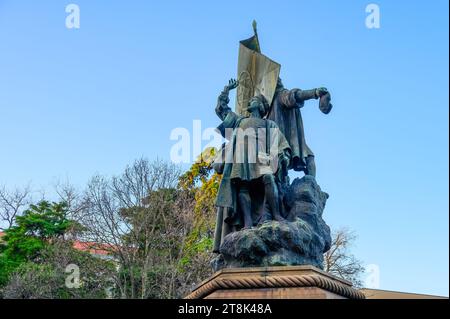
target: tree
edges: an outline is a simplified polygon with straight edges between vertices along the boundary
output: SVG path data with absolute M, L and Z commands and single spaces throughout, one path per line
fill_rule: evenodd
M 4 230 L 9 228 L 13 226 L 15 222 L 17 216 L 21 215 L 23 208 L 31 203 L 31 193 L 29 185 L 23 188 L 17 188 L 13 190 L 7 190 L 5 186 L 0 187 L 0 230 Z
M 128 166 L 121 175 L 110 178 L 95 175 L 89 183 L 84 196 L 85 210 L 83 224 L 87 229 L 86 235 L 91 240 L 107 248 L 118 261 L 120 268 L 114 279 L 118 288 L 118 295 L 122 298 L 168 298 L 179 297 L 178 288 L 184 280 L 180 278 L 180 260 L 183 255 L 186 239 L 192 228 L 193 201 L 187 192 L 177 189 L 180 172 L 179 168 L 170 163 L 158 160 L 151 162 L 145 159 L 141 159 Z
M 46 201 L 42 201 L 35 205 L 30 205 L 29 209 L 25 210 L 23 215 L 14 217 L 16 225 L 6 229 L 0 248 L 0 286 L 6 284 L 10 274 L 21 264 L 37 257 L 40 251 L 50 242 L 62 236 L 72 226 L 72 222 L 65 218 L 66 206 L 64 203 L 50 203 Z
M 98 298 L 106 296 L 105 288 L 111 286 L 110 278 L 114 270 L 114 265 L 110 262 L 101 260 L 92 256 L 85 252 L 76 251 L 73 247 L 72 241 L 65 239 L 68 232 L 74 232 L 77 228 L 77 223 L 67 218 L 68 211 L 66 203 L 51 203 L 47 201 L 42 201 L 35 205 L 33 204 L 20 216 L 16 216 L 15 225 L 7 229 L 0 248 L 0 287 L 5 298 Z M 80 269 L 80 274 L 82 278 L 82 286 L 78 289 L 73 289 L 65 285 L 66 274 L 65 269 L 68 264 L 76 264 Z
M 62 183 L 59 179 L 54 185 L 54 189 L 57 195 L 58 201 L 66 203 L 67 209 L 67 217 L 71 220 L 76 222 L 80 222 L 83 218 L 82 214 L 85 212 L 84 207 L 85 203 L 83 200 L 82 192 L 81 192 L 67 180 Z
M 187 191 L 194 200 L 193 214 L 193 227 L 187 239 L 182 260 L 183 267 L 183 271 L 189 274 L 189 279 L 190 286 L 186 285 L 183 292 L 186 295 L 194 286 L 212 274 L 210 262 L 214 256 L 212 253 L 214 237 L 214 230 L 216 219 L 216 210 L 215 201 L 222 176 L 213 171 L 212 160 L 216 155 L 218 151 L 214 148 L 207 148 L 200 155 L 190 168 L 180 178 L 179 187 L 183 190 Z
M 330 250 L 324 254 L 324 270 L 329 273 L 336 276 L 352 282 L 354 286 L 358 288 L 362 287 L 361 275 L 363 274 L 364 268 L 361 261 L 356 258 L 349 250 L 356 238 L 355 233 L 346 228 L 341 228 L 332 232 L 332 242 Z
M 11 299 L 37 299 L 100 298 L 104 298 L 108 297 L 108 291 L 113 287 L 113 283 L 111 279 L 115 271 L 113 262 L 100 259 L 90 255 L 90 253 L 74 250 L 70 241 L 59 240 L 43 248 L 38 257 L 33 260 L 21 264 L 11 275 L 8 282 L 3 289 L 3 297 Z M 68 265 L 75 265 L 79 270 L 79 279 L 80 285 L 76 287 L 66 285 L 66 281 L 69 275 L 66 271 Z

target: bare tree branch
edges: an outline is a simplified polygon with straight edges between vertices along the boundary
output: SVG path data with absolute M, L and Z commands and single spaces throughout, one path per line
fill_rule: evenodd
M 24 207 L 29 205 L 31 202 L 31 189 L 30 184 L 22 188 L 16 188 L 12 190 L 8 190 L 5 186 L 0 187 L 0 229 L 3 230 L 7 229 L 14 225 L 16 217 L 20 215 L 23 211 Z
M 330 250 L 324 254 L 324 270 L 341 278 L 351 281 L 355 287 L 362 287 L 361 276 L 364 271 L 364 268 L 361 261 L 356 258 L 349 250 L 356 238 L 355 233 L 346 228 L 341 228 L 333 232 L 332 237 L 332 242 Z
M 189 201 L 185 199 L 181 202 L 181 198 L 175 189 L 181 172 L 178 167 L 170 163 L 159 160 L 151 162 L 145 159 L 139 159 L 130 166 L 126 167 L 122 174 L 111 178 L 95 176 L 91 179 L 83 196 L 82 215 L 82 223 L 87 229 L 85 237 L 109 250 L 117 259 L 120 265 L 115 281 L 118 285 L 122 298 L 171 298 L 176 297 L 179 277 L 179 265 L 184 242 L 192 227 L 193 211 Z

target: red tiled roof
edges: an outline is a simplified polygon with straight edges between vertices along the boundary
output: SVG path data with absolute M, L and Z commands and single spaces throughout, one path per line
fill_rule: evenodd
M 111 247 L 107 245 L 93 242 L 74 241 L 73 244 L 74 249 L 91 253 L 92 254 L 106 256 L 104 255 L 109 255 L 111 252 Z M 0 238 L 6 235 L 4 232 L 0 231 Z
M 88 242 L 74 241 L 73 246 L 75 249 L 88 252 L 92 254 L 99 255 L 108 255 L 111 253 L 111 249 L 112 248 L 107 245 L 97 243 L 93 242 Z

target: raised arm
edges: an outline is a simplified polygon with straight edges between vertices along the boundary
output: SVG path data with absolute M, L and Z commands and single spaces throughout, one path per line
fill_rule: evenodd
M 238 86 L 238 81 L 234 79 L 230 79 L 228 85 L 225 86 L 223 91 L 221 93 L 218 98 L 217 105 L 215 109 L 215 111 L 218 117 L 223 121 L 224 121 L 227 115 L 231 110 L 232 109 L 228 106 L 229 100 L 229 91 L 233 90 L 234 89 Z

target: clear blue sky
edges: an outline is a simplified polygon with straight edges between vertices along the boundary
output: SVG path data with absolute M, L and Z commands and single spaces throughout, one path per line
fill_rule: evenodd
M 287 87 L 311 88 L 325 85 L 332 93 L 334 109 L 328 116 L 321 114 L 315 102 L 307 103 L 303 111 L 307 140 L 316 155 L 319 185 L 331 195 L 324 216 L 332 227 L 347 226 L 359 233 L 354 253 L 366 263 L 380 265 L 381 289 L 448 295 L 449 251 L 448 243 L 449 179 L 448 0 L 422 1 L 377 1 L 381 10 L 381 29 L 365 28 L 365 8 L 370 1 L 162 1 L 138 1 L 72 0 L 81 8 L 81 29 L 68 31 L 65 26 L 65 7 L 70 1 L 0 0 L 0 183 L 12 187 L 31 182 L 35 187 L 49 189 L 56 178 L 67 178 L 81 188 L 94 173 L 116 174 L 139 156 L 168 158 L 173 142 L 168 139 L 174 127 L 191 128 L 193 119 L 202 120 L 202 127 L 215 127 L 219 122 L 214 113 L 216 98 L 228 78 L 236 76 L 238 41 L 251 35 L 251 20 L 257 19 L 263 52 L 282 65 L 281 75 Z

